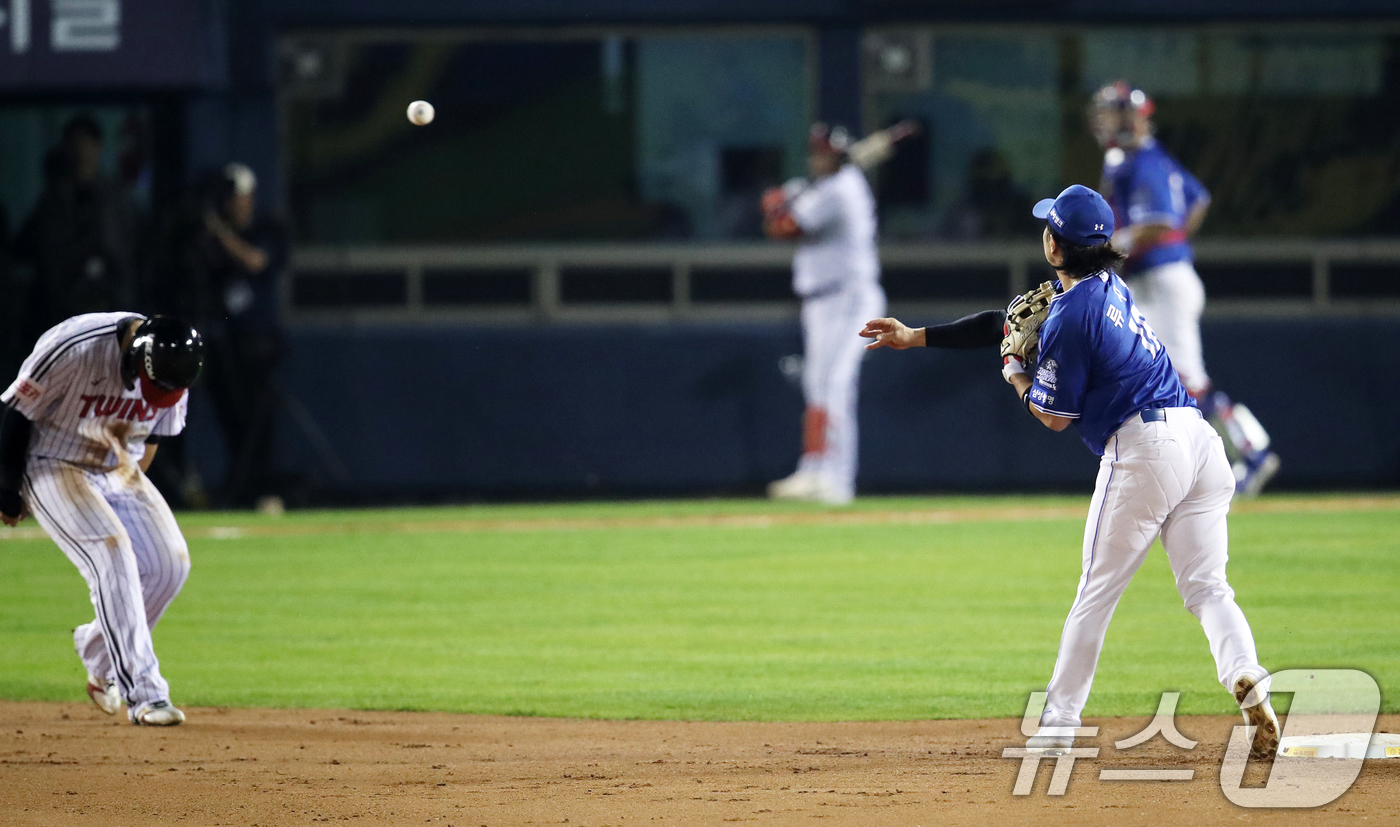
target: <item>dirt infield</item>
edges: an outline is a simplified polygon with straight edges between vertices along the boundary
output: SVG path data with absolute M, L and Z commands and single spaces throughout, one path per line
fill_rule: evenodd
M 1187 752 L 1157 739 L 1118 753 L 1111 742 L 1141 731 L 1147 719 L 1099 719 L 1101 758 L 1076 762 L 1066 795 L 1049 797 L 1050 769 L 1043 766 L 1031 796 L 1013 796 L 1019 761 L 1000 758 L 1003 747 L 1018 745 L 1016 720 L 867 723 L 705 723 L 517 718 L 415 713 L 278 710 L 193 709 L 185 726 L 165 730 L 136 728 L 83 704 L 0 702 L 0 825 L 303 825 L 311 823 L 477 825 L 567 824 L 571 827 L 641 824 L 987 825 L 992 824 L 1157 825 L 1174 824 L 1391 824 L 1400 822 L 1400 760 L 1368 761 L 1355 786 L 1337 801 L 1314 811 L 1243 810 L 1224 798 L 1216 778 L 1233 718 L 1181 717 L 1177 728 L 1201 744 Z M 1180 782 L 1100 781 L 1100 768 L 1195 769 L 1194 779 Z M 1378 730 L 1400 730 L 1400 716 L 1382 716 Z M 1252 768 L 1245 781 L 1262 783 L 1264 768 Z

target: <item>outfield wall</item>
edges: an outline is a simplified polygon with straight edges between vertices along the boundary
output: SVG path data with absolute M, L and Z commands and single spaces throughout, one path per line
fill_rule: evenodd
M 538 328 L 306 328 L 291 334 L 283 381 L 316 425 L 310 429 L 285 412 L 279 421 L 280 465 L 310 471 L 316 489 L 331 487 L 369 496 L 545 496 L 738 493 L 758 491 L 763 483 L 792 471 L 799 449 L 800 392 L 779 364 L 801 348 L 796 324 L 769 325 L 550 326 Z M 1208 362 L 1218 386 L 1247 402 L 1272 433 L 1284 463 L 1277 484 L 1289 487 L 1395 486 L 1400 483 L 1400 393 L 1385 367 L 1388 344 L 1400 336 L 1400 319 L 1316 318 L 1208 321 L 1203 328 Z M 861 491 L 893 491 L 1091 488 L 1095 461 L 1072 432 L 1053 434 L 1025 416 L 1002 381 L 994 351 L 923 351 L 871 353 L 863 370 L 861 403 Z M 336 484 L 326 448 L 343 463 L 349 477 Z M 309 435 L 318 429 L 325 439 L 319 451 Z

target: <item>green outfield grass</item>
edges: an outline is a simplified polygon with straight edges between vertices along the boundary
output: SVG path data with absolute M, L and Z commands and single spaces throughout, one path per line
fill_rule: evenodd
M 192 577 L 154 636 L 177 703 L 191 705 L 403 709 L 560 716 L 728 720 L 847 720 L 1019 716 L 1029 691 L 1045 687 L 1078 575 L 1085 497 L 867 498 L 844 510 L 746 500 L 480 507 L 295 513 L 277 519 L 241 514 L 182 514 L 195 562 Z M 1381 684 L 1387 712 L 1400 711 L 1393 688 L 1400 685 L 1397 597 L 1400 592 L 1400 497 L 1365 498 L 1264 498 L 1232 515 L 1231 581 L 1255 631 L 1263 662 L 1270 667 L 1352 667 L 1369 671 Z M 1198 624 L 1182 607 L 1159 547 L 1129 589 L 1112 624 L 1087 715 L 1151 715 L 1163 690 L 1180 690 L 1183 713 L 1230 712 Z M 0 698 L 82 701 L 83 672 L 71 648 L 70 627 L 91 618 L 85 585 L 61 552 L 31 529 L 0 542 Z

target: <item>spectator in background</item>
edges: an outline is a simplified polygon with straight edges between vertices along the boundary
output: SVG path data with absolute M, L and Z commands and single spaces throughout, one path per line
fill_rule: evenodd
M 7 300 L 0 311 L 0 323 L 5 327 L 0 333 L 0 376 L 12 368 L 17 372 L 24 357 L 22 340 L 20 336 L 24 314 L 27 310 L 14 273 L 10 265 L 11 249 L 10 226 L 8 212 L 0 202 L 0 289 Z
M 225 505 L 276 508 L 272 467 L 273 420 L 278 401 L 271 375 L 281 356 L 282 344 L 277 310 L 278 281 L 287 259 L 287 240 L 283 225 L 272 217 L 259 214 L 256 207 L 256 176 L 246 164 L 230 163 L 214 178 L 204 207 L 202 228 L 194 241 L 194 298 L 198 326 L 204 333 L 208 351 L 206 380 L 225 439 L 229 460 L 229 473 L 221 494 Z
M 959 201 L 948 211 L 941 236 L 961 240 L 1022 238 L 1037 229 L 1037 223 L 1030 211 L 1035 201 L 1013 181 L 1011 165 L 1002 152 L 994 147 L 984 147 L 973 154 L 968 166 L 964 191 Z
M 65 125 L 60 143 L 45 159 L 45 189 L 15 240 L 15 258 L 24 261 L 32 275 L 25 317 L 29 327 L 40 332 L 63 319 L 84 313 L 129 309 L 134 301 L 138 231 L 136 214 L 125 185 L 102 174 L 103 132 L 90 115 L 77 115 Z

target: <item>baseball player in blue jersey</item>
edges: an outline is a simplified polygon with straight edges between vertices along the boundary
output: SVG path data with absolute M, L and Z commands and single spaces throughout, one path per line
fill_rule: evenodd
M 45 333 L 0 400 L 0 520 L 11 527 L 31 514 L 87 580 L 95 619 L 74 629 L 73 641 L 87 672 L 87 694 L 102 711 L 115 715 L 125 701 L 132 724 L 160 726 L 179 725 L 186 717 L 173 703 L 153 648 L 151 630 L 183 586 L 190 569 L 189 549 L 165 500 L 145 475 L 160 438 L 180 434 L 186 419 L 188 392 L 203 367 L 204 347 L 199 333 L 177 319 L 123 313 L 98 313 L 75 316 Z
M 1156 142 L 1150 118 L 1155 106 L 1145 93 L 1119 81 L 1096 92 L 1089 112 L 1092 130 L 1105 151 L 1101 191 L 1113 209 L 1117 227 L 1113 246 L 1129 254 L 1123 273 L 1132 288 L 1139 307 L 1165 345 L 1186 388 L 1196 400 L 1204 415 L 1221 429 L 1235 475 L 1237 494 L 1256 495 L 1278 470 L 1279 457 L 1269 450 L 1269 436 L 1244 404 L 1233 403 L 1225 393 L 1214 389 L 1204 364 L 1199 324 L 1205 301 L 1204 287 L 1194 268 L 1190 239 L 1200 227 L 1211 200 L 1203 185 Z
M 1112 209 L 1098 193 L 1077 184 L 1035 206 L 1034 216 L 1047 220 L 1043 238 L 1044 256 L 1058 274 L 1059 289 L 1038 329 L 1038 340 L 1011 329 L 1003 344 L 1004 375 L 1030 414 L 1055 432 L 1074 424 L 1087 447 L 1102 458 L 1085 529 L 1080 584 L 1065 625 L 1039 732 L 1028 746 L 1057 754 L 1070 747 L 1087 701 L 1107 628 L 1118 601 L 1155 540 L 1161 537 L 1184 604 L 1202 622 L 1221 683 L 1233 692 L 1254 732 L 1252 755 L 1269 756 L 1277 749 L 1279 728 L 1267 696 L 1267 673 L 1258 661 L 1251 631 L 1226 579 L 1228 537 L 1226 518 L 1236 483 L 1221 441 L 1184 387 L 1165 348 L 1136 305 L 1127 284 L 1112 271 L 1124 258 L 1110 243 L 1115 224 Z M 911 330 L 892 318 L 869 321 L 862 335 L 877 340 L 867 347 L 906 347 L 928 342 L 927 330 Z M 1032 376 L 1026 365 L 1038 346 L 1038 360 Z

